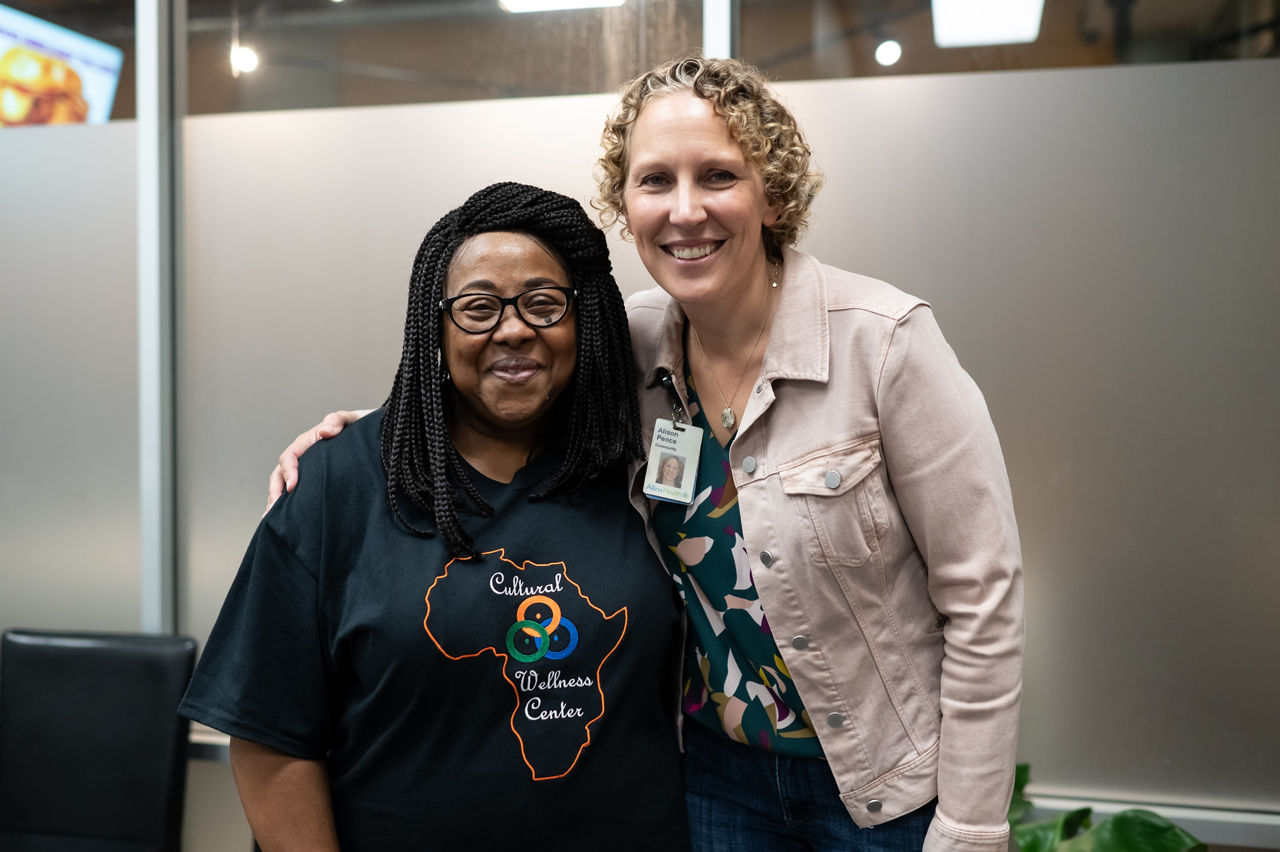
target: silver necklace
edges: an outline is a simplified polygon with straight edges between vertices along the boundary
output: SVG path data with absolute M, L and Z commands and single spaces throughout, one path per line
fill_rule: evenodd
M 696 342 L 709 372 L 725 406 L 721 412 L 721 423 L 726 430 L 733 430 L 737 421 L 736 415 L 732 406 L 733 400 L 737 395 L 746 372 L 749 367 L 769 319 L 772 303 L 772 290 L 778 287 L 776 280 L 772 282 L 769 303 L 766 307 L 761 325 L 747 359 L 735 385 L 733 397 L 726 397 L 723 391 L 702 345 L 696 328 L 690 324 Z

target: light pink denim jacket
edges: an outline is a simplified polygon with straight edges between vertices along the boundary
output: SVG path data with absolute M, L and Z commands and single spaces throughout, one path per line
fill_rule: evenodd
M 944 339 L 927 304 L 877 280 L 822 265 L 812 256 L 787 250 L 773 327 L 763 363 L 730 453 L 748 555 L 760 599 L 783 658 L 803 698 L 850 814 L 861 827 L 883 823 L 940 798 L 924 850 L 1005 850 L 1009 839 L 1006 815 L 1012 788 L 1021 683 L 1023 613 L 1020 547 L 1004 460 L 983 397 Z M 655 288 L 628 299 L 646 446 L 657 418 L 671 418 L 673 400 L 655 378 L 659 369 L 670 371 L 686 407 L 682 339 L 684 316 L 675 302 Z M 631 502 L 647 517 L 649 508 L 638 469 L 631 481 Z

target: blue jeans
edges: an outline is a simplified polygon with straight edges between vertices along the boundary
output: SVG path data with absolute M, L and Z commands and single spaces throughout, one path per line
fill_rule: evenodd
M 780 755 L 734 742 L 707 730 L 694 720 L 685 719 L 684 775 L 693 852 L 784 852 L 808 850 L 820 852 L 920 852 L 937 800 L 892 821 L 862 829 L 848 815 L 825 759 Z

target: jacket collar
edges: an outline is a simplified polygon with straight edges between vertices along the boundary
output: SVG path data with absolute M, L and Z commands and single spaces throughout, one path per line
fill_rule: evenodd
M 762 378 L 768 381 L 779 378 L 827 382 L 829 374 L 830 341 L 825 278 L 818 261 L 810 255 L 788 248 L 784 252 L 783 276 L 779 284 L 778 302 L 761 373 Z M 665 369 L 677 376 L 683 376 L 684 352 L 683 340 L 686 317 L 675 299 L 668 299 L 662 322 L 654 368 L 656 373 L 649 377 L 651 384 L 657 384 L 657 371 Z
M 762 369 L 762 377 L 767 380 L 779 378 L 827 382 L 829 376 L 830 342 L 826 281 L 820 264 L 813 256 L 788 248 L 784 252 L 783 278 L 779 285 L 779 300 Z

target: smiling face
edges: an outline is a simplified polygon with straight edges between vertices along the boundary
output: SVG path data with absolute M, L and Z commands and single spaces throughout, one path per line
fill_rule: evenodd
M 674 457 L 668 457 L 662 464 L 660 471 L 661 475 L 660 480 L 662 484 L 679 485 L 681 469 L 680 461 Z
M 623 199 L 627 223 L 643 263 L 656 282 L 683 305 L 729 304 L 763 280 L 767 270 L 762 228 L 777 221 L 777 209 L 767 200 L 759 170 L 749 162 L 710 102 L 686 90 L 656 97 L 643 108 L 631 129 Z
M 526 445 L 536 441 L 544 428 L 547 416 L 572 379 L 576 363 L 576 326 L 573 308 L 556 324 L 534 330 L 518 316 L 514 306 L 507 306 L 498 325 L 489 332 L 470 335 L 442 315 L 442 351 L 451 380 L 447 418 L 454 441 L 460 446 L 476 436 Z M 543 246 L 528 236 L 503 231 L 475 235 L 461 244 L 453 258 L 445 284 L 445 298 L 471 293 L 486 293 L 510 298 L 535 287 L 571 286 L 565 269 Z

